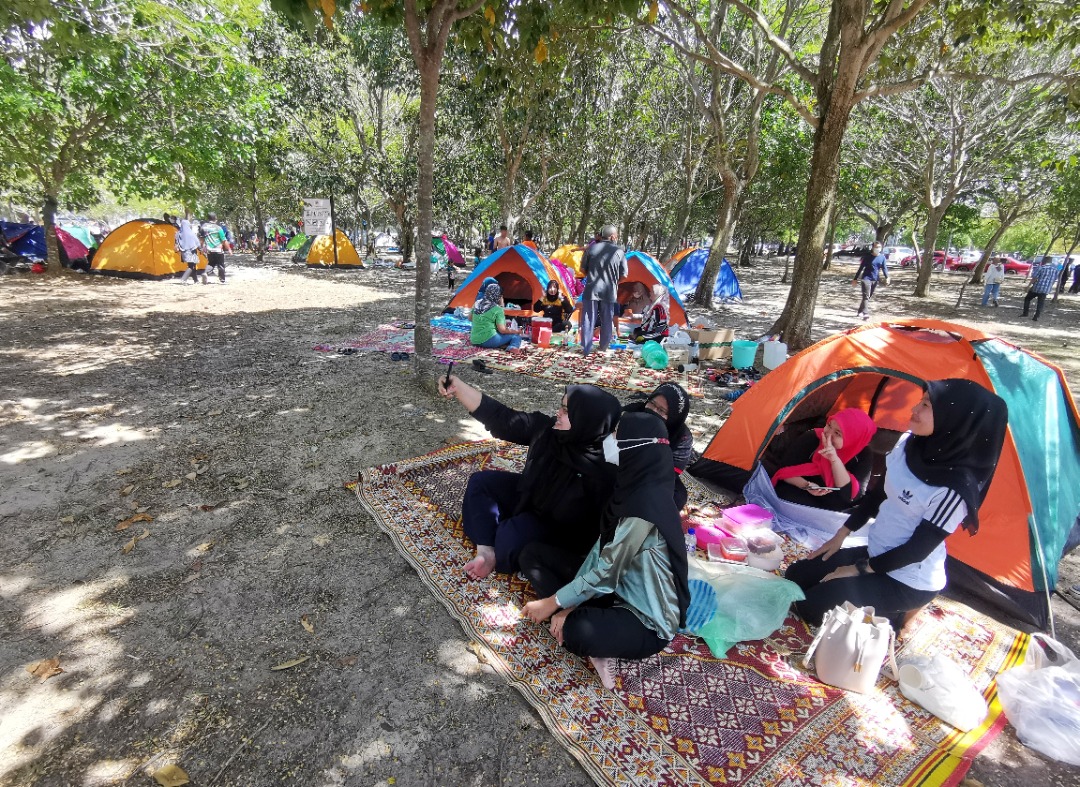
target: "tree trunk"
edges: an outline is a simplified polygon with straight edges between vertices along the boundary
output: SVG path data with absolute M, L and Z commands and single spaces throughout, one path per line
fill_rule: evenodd
M 47 272 L 51 275 L 60 275 L 63 271 L 60 255 L 55 223 L 55 216 L 58 205 L 57 199 L 54 195 L 50 194 L 45 197 L 42 209 L 42 214 L 47 255 L 46 266 Z
M 1070 269 L 1069 263 L 1074 251 L 1080 243 L 1080 226 L 1079 224 L 1072 240 L 1071 245 L 1066 252 L 1061 275 L 1058 282 L 1054 287 L 1053 301 L 1057 301 L 1059 296 L 1065 289 L 1068 285 L 1068 276 Z
M 811 330 L 821 274 L 826 232 L 835 201 L 840 161 L 840 151 L 853 103 L 854 84 L 839 97 L 834 89 L 827 111 L 814 133 L 814 144 L 803 215 L 797 245 L 793 281 L 783 312 L 767 333 L 778 336 L 794 350 L 801 350 L 811 344 Z
M 430 55 L 420 68 L 420 105 L 419 114 L 416 275 L 414 321 L 415 370 L 420 387 L 431 393 L 435 393 L 432 332 L 430 323 L 431 301 L 431 267 L 429 263 L 431 252 L 433 209 L 433 164 L 435 140 L 435 116 L 441 61 L 441 51 L 437 58 Z
M 258 262 L 262 263 L 264 259 L 265 239 L 265 224 L 263 216 L 261 203 L 258 197 L 256 179 L 256 170 L 254 164 L 251 173 L 251 195 L 256 227 L 256 234 L 255 238 L 256 246 L 256 257 Z
M 720 173 L 724 191 L 717 217 L 717 224 L 714 232 L 712 249 L 694 294 L 695 301 L 699 306 L 709 307 L 713 306 L 713 292 L 734 227 L 732 222 L 734 209 L 739 197 L 741 183 L 733 171 L 726 170 Z
M 924 239 L 923 262 L 919 268 L 915 290 L 913 294 L 917 297 L 928 297 L 930 290 L 930 285 L 933 268 L 934 253 L 936 246 L 936 238 L 942 218 L 949 207 L 950 202 L 942 201 L 939 205 L 928 208 Z M 946 249 L 946 261 L 949 256 Z
M 581 217 L 578 225 L 574 233 L 573 242 L 583 246 L 586 240 L 585 235 L 591 214 L 591 190 L 586 187 L 583 201 Z

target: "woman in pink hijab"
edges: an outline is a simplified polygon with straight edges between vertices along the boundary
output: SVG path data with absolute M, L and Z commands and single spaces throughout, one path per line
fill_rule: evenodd
M 872 469 L 872 461 L 868 446 L 876 431 L 876 426 L 871 418 L 863 411 L 854 408 L 840 411 L 829 417 L 824 428 L 811 430 L 794 442 L 784 458 L 785 463 L 771 478 L 778 495 L 783 499 L 804 505 L 833 510 L 843 510 L 851 507 L 863 491 Z

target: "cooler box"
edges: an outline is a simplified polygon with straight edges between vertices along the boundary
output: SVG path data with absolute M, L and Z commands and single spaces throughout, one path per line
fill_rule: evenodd
M 549 346 L 552 333 L 552 321 L 550 318 L 536 317 L 531 319 L 531 343 L 541 346 Z
M 739 536 L 754 530 L 772 528 L 773 517 L 770 511 L 754 504 L 747 504 L 741 506 L 725 509 L 722 513 L 721 526 L 731 534 Z

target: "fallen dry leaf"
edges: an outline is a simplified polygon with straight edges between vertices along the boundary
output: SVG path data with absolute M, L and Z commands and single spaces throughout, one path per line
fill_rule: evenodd
M 191 783 L 188 775 L 183 769 L 176 765 L 167 765 L 154 772 L 153 777 L 157 783 L 163 787 L 179 787 Z
M 278 671 L 291 668 L 303 663 L 310 659 L 309 654 L 301 657 L 279 664 L 271 668 L 272 671 Z
M 141 506 L 136 509 L 137 514 L 138 513 L 144 513 L 148 511 L 149 510 L 149 506 Z
M 245 489 L 249 484 L 251 482 L 245 479 L 241 479 L 234 484 L 237 489 Z
M 313 634 L 315 629 L 309 620 L 309 616 L 305 615 L 301 617 L 300 621 L 303 627 L 308 633 Z
M 55 657 L 35 662 L 27 666 L 26 669 L 29 673 L 43 682 L 56 675 L 65 672 L 59 665 L 59 656 Z
M 212 417 L 221 415 L 223 411 L 219 409 L 215 409 L 208 412 L 206 415 Z
M 115 474 L 118 476 L 122 476 L 130 473 L 133 471 L 129 468 L 127 468 L 123 469 L 117 470 Z
M 137 512 L 140 506 L 140 504 L 136 501 L 133 500 L 128 502 L 127 506 L 129 510 Z
M 186 478 L 193 481 L 196 480 L 198 474 L 195 472 L 190 472 L 185 475 L 185 479 Z
M 136 485 L 132 484 L 127 486 L 120 491 L 120 496 L 127 496 L 131 494 L 135 489 Z
M 178 486 L 182 483 L 182 479 L 175 479 L 161 483 L 163 488 L 174 488 Z
M 65 524 L 70 524 L 74 522 L 74 516 L 65 516 L 59 520 L 60 523 Z
M 213 546 L 215 542 L 213 540 L 208 542 L 204 542 L 198 545 L 195 549 L 199 552 L 204 553 L 210 550 Z
M 353 655 L 349 656 L 345 656 L 338 659 L 335 663 L 339 668 L 343 668 L 350 667 L 356 664 L 358 660 L 358 656 Z
M 221 501 L 211 504 L 204 504 L 199 506 L 199 510 L 206 512 L 210 512 L 216 510 L 220 506 L 227 501 Z
M 478 661 L 484 664 L 488 664 L 489 662 L 487 655 L 482 648 L 480 644 L 474 641 L 470 641 L 467 645 L 467 649 L 475 655 Z
M 150 535 L 150 531 L 145 528 L 142 534 L 134 537 L 122 547 L 123 554 L 127 554 L 131 552 L 139 541 L 144 539 Z
M 193 456 L 190 463 L 195 464 L 209 458 L 208 454 L 201 454 L 201 453 Z
M 118 523 L 115 528 L 115 531 L 121 531 L 125 530 L 135 523 L 140 522 L 153 522 L 153 517 L 146 513 L 136 513 L 135 515 Z

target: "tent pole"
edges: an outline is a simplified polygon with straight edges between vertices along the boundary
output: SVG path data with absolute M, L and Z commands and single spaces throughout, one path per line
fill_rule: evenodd
M 335 205 L 333 196 L 330 196 L 330 202 L 331 234 L 333 242 L 334 260 L 334 267 L 338 268 L 338 244 L 336 236 Z

